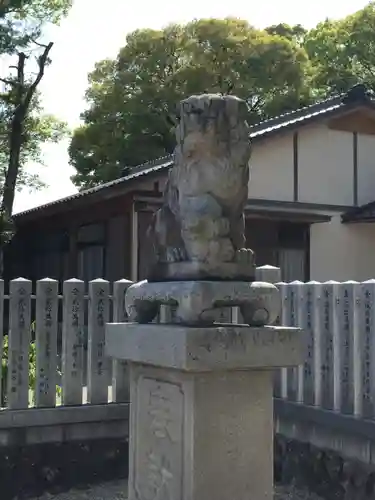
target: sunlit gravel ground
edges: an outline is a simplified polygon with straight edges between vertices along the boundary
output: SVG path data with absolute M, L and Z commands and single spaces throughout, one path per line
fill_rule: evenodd
M 31 500 L 127 500 L 127 485 L 126 481 L 114 481 L 94 486 L 88 489 L 73 490 L 55 495 L 47 493 L 40 497 L 37 497 Z M 313 494 L 295 489 L 291 487 L 276 487 L 275 500 L 322 500 L 321 498 Z

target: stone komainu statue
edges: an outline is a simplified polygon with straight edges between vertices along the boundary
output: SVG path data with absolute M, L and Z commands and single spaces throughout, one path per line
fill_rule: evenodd
M 176 133 L 177 145 L 175 151 L 174 165 L 170 170 L 164 194 L 163 206 L 155 213 L 149 232 L 154 246 L 155 261 L 151 263 L 148 277 L 150 281 L 220 279 L 250 281 L 254 279 L 255 265 L 253 252 L 245 247 L 245 225 L 243 212 L 248 196 L 250 146 L 249 131 L 246 121 L 247 107 L 244 101 L 236 97 L 204 94 L 187 98 L 180 103 Z

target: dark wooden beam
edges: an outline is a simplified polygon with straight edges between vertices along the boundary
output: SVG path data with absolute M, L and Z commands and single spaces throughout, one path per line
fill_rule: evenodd
M 315 223 L 319 223 L 330 222 L 332 216 L 316 213 L 307 212 L 303 213 L 301 212 L 281 211 L 283 210 L 275 211 L 263 210 L 259 208 L 251 208 L 246 210 L 245 215 L 247 219 L 256 218 L 260 218 L 269 220 L 280 221 L 301 222 L 305 222 L 310 224 Z
M 247 202 L 246 209 L 250 209 L 254 207 L 262 207 L 282 209 L 291 209 L 297 211 L 305 211 L 309 210 L 314 211 L 338 212 L 340 213 L 348 210 L 354 206 L 352 205 L 344 205 L 326 204 L 306 202 L 301 202 L 287 201 L 266 199 L 254 198 L 249 198 Z
M 357 206 L 358 204 L 358 132 L 353 132 L 353 205 Z
M 294 201 L 298 201 L 299 195 L 299 178 L 298 157 L 298 131 L 296 131 L 293 135 L 293 199 Z

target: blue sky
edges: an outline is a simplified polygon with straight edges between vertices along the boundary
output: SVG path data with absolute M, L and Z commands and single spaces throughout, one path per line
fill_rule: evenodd
M 325 18 L 341 18 L 367 5 L 368 0 L 317 0 L 313 2 L 298 2 L 294 0 L 264 0 L 260 2 L 250 2 L 246 0 L 233 0 L 221 3 L 217 0 L 192 0 L 184 1 L 158 0 L 139 0 L 135 2 L 128 2 L 124 0 L 107 0 L 103 2 L 92 0 L 75 0 L 71 12 L 59 27 L 51 27 L 46 34 L 46 40 L 55 42 L 51 52 L 52 64 L 48 69 L 40 86 L 45 110 L 66 121 L 72 129 L 79 123 L 79 116 L 85 106 L 84 93 L 87 87 L 87 75 L 97 61 L 109 57 L 115 58 L 119 48 L 124 45 L 126 34 L 138 28 L 160 28 L 171 22 L 187 22 L 195 18 L 232 16 L 246 19 L 258 28 L 281 22 L 292 24 L 300 23 L 307 27 L 312 27 Z M 77 192 L 70 180 L 73 170 L 69 165 L 67 150 L 69 141 L 62 141 L 59 145 L 45 145 L 43 150 L 45 166 L 29 165 L 29 170 L 38 173 L 47 186 L 43 190 L 31 193 L 25 190 L 17 194 L 15 202 L 15 212 L 19 212 Z

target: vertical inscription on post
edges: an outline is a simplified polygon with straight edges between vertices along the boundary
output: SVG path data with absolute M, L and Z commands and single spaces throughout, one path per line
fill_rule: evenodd
M 30 294 L 31 296 L 31 281 L 20 278 L 10 282 L 10 295 L 9 308 L 10 314 L 9 347 L 8 355 L 9 359 L 8 372 L 8 405 L 9 409 L 24 409 L 28 408 L 29 391 L 29 357 L 30 337 L 31 315 Z
M 324 407 L 328 409 L 333 409 L 333 347 L 332 324 L 333 296 L 333 282 L 327 282 L 323 284 L 322 309 L 321 337 L 322 353 L 321 373 L 322 379 L 322 402 Z
M 341 370 L 342 396 L 342 411 L 345 413 L 353 413 L 353 386 L 352 382 L 353 378 L 353 364 L 352 360 L 353 356 L 353 344 L 351 338 L 351 334 L 353 327 L 353 298 L 354 282 L 345 282 L 339 288 L 341 293 L 340 298 L 339 310 L 340 314 L 340 335 L 342 339 L 341 348 L 341 355 L 342 359 Z
M 363 400 L 363 415 L 368 418 L 373 418 L 375 406 L 374 397 L 374 387 L 372 387 L 371 380 L 373 380 L 374 366 L 374 359 L 375 349 L 373 335 L 374 337 L 374 306 L 373 308 L 375 293 L 375 280 L 368 280 L 362 284 L 363 320 L 364 325 L 362 337 L 362 354 Z
M 63 291 L 63 340 L 62 363 L 63 370 L 62 387 L 62 405 L 78 405 L 82 404 L 83 368 L 84 325 L 84 282 L 76 279 L 72 279 L 64 282 Z
M 300 291 L 300 286 L 301 282 L 297 281 L 292 282 L 287 285 L 288 292 L 289 310 L 287 325 L 292 327 L 298 326 L 298 303 Z M 291 368 L 287 368 L 288 372 L 288 399 L 295 401 L 297 400 L 298 386 L 298 371 L 296 367 Z
M 308 283 L 301 289 L 303 290 L 302 311 L 302 320 L 299 326 L 303 327 L 306 332 L 306 355 L 304 367 L 304 402 L 307 404 L 312 405 L 314 401 L 314 381 L 313 377 L 314 363 L 314 348 L 313 325 L 313 288 L 314 284 Z
M 88 375 L 87 386 L 88 402 L 95 404 L 108 403 L 109 364 L 104 352 L 105 336 L 105 325 L 109 320 L 109 282 L 101 279 L 90 281 L 89 287 L 88 324 Z
M 176 384 L 144 377 L 140 377 L 138 381 L 137 396 L 135 449 L 134 474 L 134 486 L 137 500 L 174 500 L 182 497 L 182 469 L 184 396 L 180 386 Z
M 36 309 L 36 406 L 41 407 L 54 407 L 56 403 L 57 363 L 57 330 L 58 308 L 58 281 L 46 278 L 37 282 Z

